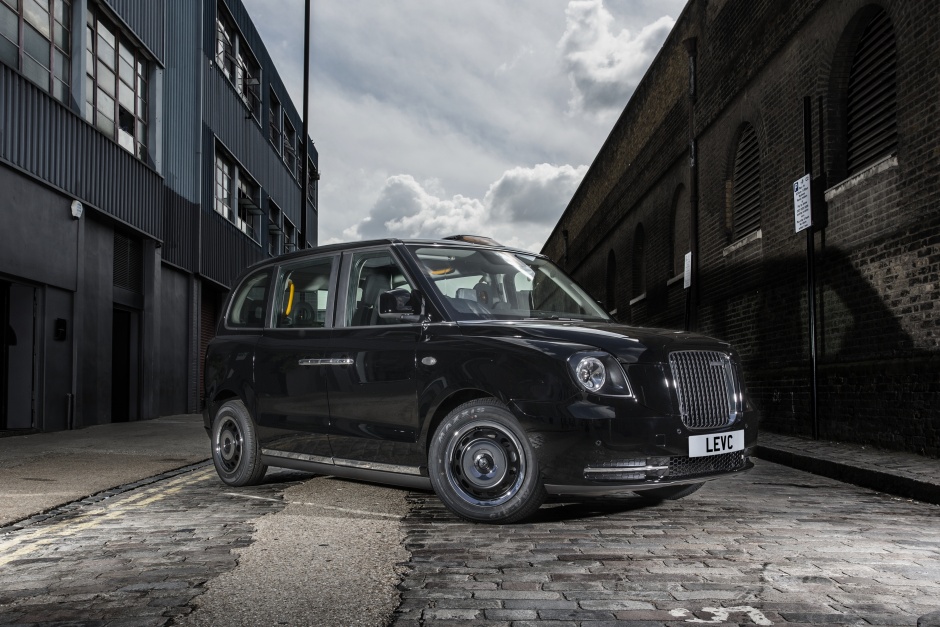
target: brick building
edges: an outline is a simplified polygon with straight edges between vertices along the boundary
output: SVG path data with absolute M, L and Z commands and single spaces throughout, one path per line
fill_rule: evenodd
M 309 138 L 305 149 L 300 116 L 241 0 L 0 0 L 0 213 L 4 224 L 0 231 L 0 431 L 57 430 L 200 410 L 202 356 L 215 328 L 218 306 L 236 275 L 252 262 L 316 241 L 318 158 Z M 303 185 L 304 153 L 309 151 L 308 180 Z
M 940 453 L 940 186 L 940 12 L 931 0 L 691 0 L 598 154 L 542 251 L 560 262 L 620 320 L 639 325 L 696 330 L 732 341 L 744 357 L 749 387 L 768 430 L 862 443 L 936 456 Z M 797 232 L 793 182 L 811 173 L 813 228 Z

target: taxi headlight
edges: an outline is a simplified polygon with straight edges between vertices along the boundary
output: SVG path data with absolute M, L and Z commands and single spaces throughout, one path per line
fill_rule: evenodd
M 624 396 L 634 396 L 621 364 L 612 355 L 600 352 L 591 352 L 589 353 L 578 353 L 569 358 L 568 362 L 573 376 L 579 387 L 586 391 L 594 394 Z

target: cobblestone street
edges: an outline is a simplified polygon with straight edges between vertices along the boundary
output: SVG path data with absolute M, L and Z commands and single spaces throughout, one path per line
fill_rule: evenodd
M 457 521 L 434 496 L 283 471 L 271 472 L 261 487 L 232 489 L 220 483 L 211 466 L 201 464 L 85 499 L 3 529 L 0 533 L 0 624 L 121 626 L 277 624 L 382 625 L 395 605 L 394 584 L 401 572 L 400 602 L 389 622 L 397 627 L 425 625 L 563 626 L 723 624 L 916 625 L 917 618 L 940 608 L 940 507 L 892 497 L 759 460 L 756 469 L 735 479 L 712 482 L 688 499 L 651 506 L 640 503 L 547 505 L 528 523 L 510 526 L 471 525 Z M 367 583 L 344 583 L 345 574 Z
M 687 499 L 650 506 L 630 504 L 619 507 L 565 504 L 542 508 L 538 520 L 512 527 L 483 527 L 456 522 L 433 497 L 412 497 L 413 511 L 405 522 L 406 548 L 413 554 L 394 624 L 398 627 L 425 625 L 509 625 L 521 627 L 533 621 L 552 626 L 653 625 L 698 623 L 852 625 L 916 625 L 918 617 L 940 608 L 940 510 L 936 506 L 895 498 L 759 460 L 756 469 L 735 479 L 712 482 Z
M 267 498 L 222 498 L 223 489 L 211 465 L 204 465 L 165 475 L 157 482 L 106 493 L 65 506 L 0 532 L 0 624 L 165 625 L 170 617 L 189 613 L 192 598 L 204 591 L 204 583 L 236 567 L 237 551 L 252 542 L 252 519 L 283 509 L 284 503 L 275 498 L 294 479 L 310 476 L 297 473 L 274 473 L 263 485 L 242 490 L 243 495 Z

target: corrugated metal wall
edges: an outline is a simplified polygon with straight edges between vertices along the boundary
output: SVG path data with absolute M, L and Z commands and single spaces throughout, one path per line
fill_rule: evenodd
M 85 203 L 159 239 L 163 239 L 163 180 L 154 170 L 138 160 L 46 93 L 5 65 L 0 65 L 0 158 L 57 187 Z
M 290 221 L 299 226 L 301 211 L 301 186 L 269 142 L 268 114 L 271 88 L 276 91 L 284 111 L 299 135 L 302 129 L 301 119 L 288 94 L 259 35 L 240 0 L 222 0 L 235 23 L 240 35 L 261 67 L 261 87 L 262 104 L 259 118 L 255 117 L 243 102 L 233 85 L 215 65 L 216 7 L 215 0 L 206 0 L 202 19 L 204 55 L 199 65 L 202 73 L 203 156 L 202 170 L 203 184 L 201 192 L 202 209 L 200 273 L 224 285 L 230 285 L 232 280 L 242 269 L 266 256 L 266 243 L 268 198 L 272 199 Z M 214 210 L 214 154 L 216 143 L 221 144 L 261 187 L 263 215 L 261 226 L 260 244 L 242 233 Z M 315 216 L 310 225 L 310 237 L 315 240 L 316 229 Z M 318 164 L 317 151 L 311 150 L 313 164 Z
M 165 0 L 105 0 L 115 14 L 134 32 L 137 37 L 162 64 L 164 56 L 165 4 Z M 179 23 L 173 21 L 174 27 Z

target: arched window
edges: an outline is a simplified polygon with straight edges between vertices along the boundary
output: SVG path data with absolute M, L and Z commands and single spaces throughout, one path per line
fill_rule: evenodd
M 634 239 L 632 273 L 632 297 L 636 298 L 646 293 L 646 245 L 644 229 L 641 223 L 636 228 Z
M 606 292 L 605 305 L 608 313 L 612 313 L 616 311 L 617 307 L 616 300 L 616 261 L 614 251 L 610 250 L 608 255 L 606 281 Z
M 853 57 L 846 97 L 846 165 L 848 174 L 854 174 L 896 151 L 897 144 L 896 105 L 897 85 L 896 49 L 895 38 L 890 20 L 884 9 L 879 9 L 870 19 L 859 41 Z
M 733 238 L 738 239 L 760 229 L 761 215 L 761 180 L 759 146 L 756 132 L 751 124 L 745 124 L 741 133 L 735 157 L 732 185 L 732 223 Z

